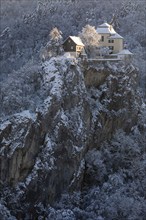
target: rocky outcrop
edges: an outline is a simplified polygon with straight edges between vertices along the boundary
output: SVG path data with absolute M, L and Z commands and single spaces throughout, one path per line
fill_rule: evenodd
M 33 204 L 37 201 L 44 202 L 52 202 L 64 189 L 72 189 L 76 186 L 77 182 L 81 182 L 82 178 L 79 171 L 83 169 L 84 166 L 83 155 L 86 150 L 91 124 L 91 114 L 88 102 L 87 101 L 87 93 L 84 81 L 83 75 L 80 70 L 73 61 L 70 62 L 65 59 L 53 59 L 44 64 L 44 88 L 49 96 L 44 101 L 44 105 L 39 107 L 35 116 L 27 111 L 13 116 L 9 118 L 9 122 L 3 124 L 2 132 L 3 138 L 2 137 L 1 158 L 1 182 L 4 186 L 8 184 L 14 186 L 23 181 L 25 185 L 23 194 L 25 193 L 26 200 Z M 79 183 L 77 187 L 81 187 Z
M 1 132 L 1 140 L 2 138 L 1 147 L 1 157 L 0 164 L 1 170 L 0 175 L 2 184 L 7 184 L 14 185 L 20 181 L 24 180 L 31 168 L 34 164 L 36 156 L 39 151 L 39 148 L 41 144 L 41 141 L 39 136 L 40 130 L 39 126 L 35 122 L 35 118 L 33 118 L 33 115 L 30 115 L 29 111 L 25 111 L 20 114 L 17 114 L 13 116 L 7 121 L 2 125 Z
M 113 134 L 118 128 L 123 128 L 127 133 L 136 122 L 139 109 L 138 96 L 136 92 L 137 71 L 132 65 L 125 67 L 118 64 L 105 64 L 100 64 L 85 66 L 78 65 L 75 60 L 59 57 L 61 58 L 53 58 L 49 61 L 46 61 L 43 66 L 43 83 L 44 91 L 44 104 L 38 107 L 34 115 L 28 111 L 22 112 L 10 117 L 1 127 L 1 138 L 0 159 L 1 171 L 0 175 L 3 192 L 6 185 L 12 193 L 6 193 L 5 197 L 8 202 L 8 207 L 15 200 L 17 204 L 12 213 L 18 218 L 24 218 L 25 214 L 23 210 L 27 203 L 32 205 L 27 206 L 27 213 L 35 213 L 34 208 L 36 204 L 41 203 L 46 204 L 51 203 L 65 190 L 81 189 L 84 176 L 85 164 L 85 155 L 88 150 L 94 147 L 98 148 L 103 141 L 111 138 Z M 17 209 L 21 209 L 21 213 L 18 217 Z
M 84 63 L 83 67 L 85 83 L 86 87 L 95 87 L 97 88 L 104 83 L 106 79 L 110 74 L 111 72 L 109 66 L 108 67 L 107 62 L 102 63 L 102 62 L 95 60 L 97 61 L 92 60 L 94 61 L 89 61 L 86 63 Z
M 138 72 L 136 68 L 131 64 L 127 66 L 123 65 L 123 63 L 112 63 L 108 62 L 100 63 L 94 61 L 94 63 L 89 62 L 84 71 L 85 82 L 90 98 L 89 102 L 92 110 L 92 115 L 94 115 L 94 121 L 93 125 L 95 126 L 93 129 L 94 132 L 93 137 L 94 141 L 91 145 L 95 147 L 105 140 L 111 138 L 115 131 L 121 128 L 128 132 L 130 131 L 132 126 L 137 123 L 137 118 L 139 110 L 139 106 L 141 105 L 141 100 L 137 94 L 138 76 Z

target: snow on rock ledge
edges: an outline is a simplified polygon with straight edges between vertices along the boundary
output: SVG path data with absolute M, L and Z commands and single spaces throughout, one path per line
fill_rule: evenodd
M 1 181 L 3 185 L 10 184 L 14 186 L 18 184 L 22 180 L 25 184 L 25 195 L 28 201 L 33 202 L 39 198 L 42 201 L 53 201 L 54 197 L 58 196 L 66 187 L 68 187 L 77 174 L 79 183 L 83 178 L 79 178 L 80 161 L 87 146 L 89 135 L 91 116 L 89 106 L 87 100 L 87 94 L 83 75 L 79 67 L 75 64 L 73 60 L 62 57 L 63 58 L 54 58 L 44 63 L 43 70 L 43 85 L 45 92 L 49 96 L 45 97 L 43 105 L 38 106 L 35 117 L 30 115 L 27 111 L 16 115 L 9 118 L 10 124 L 8 123 L 6 127 L 10 126 L 1 149 L 1 156 L 0 160 L 1 166 Z M 45 193 L 39 193 L 43 187 Z
M 119 128 L 123 128 L 128 130 L 136 123 L 139 107 L 138 96 L 136 92 L 136 71 L 130 67 L 121 72 L 118 66 L 114 67 L 106 66 L 100 64 L 95 66 L 90 64 L 84 65 L 79 64 L 73 59 L 69 59 L 65 57 L 53 58 L 43 64 L 43 76 L 44 100 L 42 105 L 38 107 L 35 114 L 31 114 L 27 111 L 10 117 L 8 121 L 2 126 L 1 134 L 2 146 L 0 149 L 0 160 L 1 172 L 0 176 L 2 185 L 14 186 L 9 190 L 13 191 L 16 187 L 21 189 L 14 193 L 17 198 L 17 202 L 22 208 L 25 202 L 29 204 L 44 203 L 46 204 L 51 203 L 65 190 L 79 189 L 83 180 L 85 165 L 85 155 L 88 149 L 92 149 L 94 147 L 98 148 L 102 142 L 112 137 L 113 133 Z M 105 73 L 106 77 L 104 77 L 99 82 L 92 78 L 92 75 Z M 88 74 L 91 73 L 89 84 L 87 83 L 86 72 Z M 96 81 L 95 85 L 89 86 L 92 81 Z M 14 201 L 12 196 L 9 200 Z M 31 212 L 28 207 L 27 213 Z M 19 186 L 23 185 L 23 189 Z

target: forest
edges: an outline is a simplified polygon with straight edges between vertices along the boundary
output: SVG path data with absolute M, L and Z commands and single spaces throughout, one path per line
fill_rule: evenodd
M 2 220 L 44 220 L 145 220 L 146 212 L 146 100 L 146 9 L 145 0 L 5 0 L 1 0 L 0 15 L 0 104 L 0 118 L 1 122 L 0 131 L 0 214 Z M 50 32 L 55 27 L 62 33 L 63 41 L 70 35 L 80 36 L 83 29 L 87 24 L 95 28 L 104 22 L 110 23 L 113 19 L 116 32 L 123 36 L 128 48 L 134 55 L 132 63 L 128 64 L 122 63 L 101 63 L 97 64 L 75 60 L 69 60 L 64 56 L 51 55 L 44 63 L 41 58 L 42 51 L 50 44 Z
M 108 1 L 92 0 L 93 1 L 73 0 L 68 1 L 66 0 L 60 1 L 44 0 L 40 1 L 28 0 L 1 0 L 1 24 L 0 29 L 1 33 L 0 38 L 0 45 L 1 51 L 0 60 L 1 74 L 0 72 L 1 95 L 0 100 L 3 104 L 2 108 L 1 115 L 6 115 L 14 112 L 19 109 L 24 109 L 29 106 L 33 109 L 35 100 L 40 101 L 37 93 L 39 86 L 39 79 L 36 74 L 39 70 L 38 62 L 40 62 L 40 52 L 49 40 L 49 32 L 55 27 L 62 31 L 64 40 L 68 35 L 78 35 L 79 33 L 86 24 L 89 24 L 96 27 L 105 21 L 110 22 L 115 14 L 114 28 L 124 37 L 128 47 L 134 55 L 133 63 L 140 69 L 139 84 L 144 97 L 146 94 L 146 76 L 145 72 L 146 68 L 146 39 L 145 35 L 146 31 L 145 20 L 145 0 L 126 0 L 120 1 L 112 0 Z M 31 81 L 35 82 L 35 86 L 31 82 Z M 13 92 L 9 92 L 10 89 Z M 35 93 L 35 98 L 34 95 L 33 90 Z

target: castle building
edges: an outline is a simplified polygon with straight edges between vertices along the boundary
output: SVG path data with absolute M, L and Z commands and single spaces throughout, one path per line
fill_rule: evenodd
M 97 29 L 97 32 L 100 36 L 101 37 L 99 41 L 99 46 L 109 47 L 108 48 L 110 49 L 110 53 L 112 54 L 116 54 L 123 50 L 123 40 L 124 40 L 122 36 L 117 33 L 114 29 L 113 26 L 107 23 L 102 23 L 104 24 L 99 25 Z

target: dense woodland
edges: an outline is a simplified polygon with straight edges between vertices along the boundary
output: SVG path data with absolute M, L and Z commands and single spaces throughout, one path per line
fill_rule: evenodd
M 85 86 L 81 88 L 81 78 L 76 86 L 72 85 L 71 76 L 75 73 L 69 70 L 68 74 L 64 73 L 66 81 L 68 92 L 64 88 L 65 99 L 70 93 L 69 100 L 70 103 L 72 91 L 77 91 L 77 98 L 79 107 L 82 92 L 89 103 L 93 116 L 98 119 L 98 115 L 103 105 L 103 113 L 114 113 L 114 119 L 123 111 L 127 114 L 131 113 L 131 120 L 136 120 L 136 124 L 126 132 L 124 129 L 117 130 L 110 140 L 108 138 L 94 148 L 91 143 L 81 163 L 85 170 L 82 185 L 79 190 L 71 193 L 65 192 L 55 201 L 53 205 L 38 202 L 30 204 L 25 197 L 25 189 L 27 192 L 27 178 L 13 189 L 3 185 L 3 190 L 0 191 L 0 216 L 2 216 L 2 220 L 15 220 L 24 218 L 19 218 L 19 214 L 25 214 L 25 220 L 35 219 L 62 220 L 145 220 L 146 212 L 146 109 L 142 97 L 146 97 L 146 7 L 145 0 L 39 0 L 1 0 L 0 17 L 1 21 L 0 30 L 0 47 L 1 51 L 0 58 L 0 101 L 1 105 L 0 112 L 0 118 L 3 120 L 9 116 L 24 110 L 37 113 L 36 108 L 42 108 L 50 102 L 51 90 L 53 95 L 57 91 L 58 82 L 62 85 L 62 80 L 63 58 L 54 58 L 47 63 L 50 76 L 43 65 L 40 56 L 46 45 L 50 45 L 50 32 L 55 26 L 62 32 L 63 40 L 69 35 L 81 35 L 81 31 L 88 24 L 95 27 L 106 21 L 110 23 L 113 19 L 115 30 L 124 37 L 126 44 L 130 51 L 134 53 L 133 63 L 139 70 L 132 71 L 139 74 L 139 92 L 134 77 L 128 76 L 128 68 L 130 67 L 125 66 L 125 72 L 119 71 L 123 75 L 116 79 L 117 75 L 110 76 L 105 84 L 101 85 L 98 89 L 92 88 L 85 90 Z M 35 158 L 36 164 L 38 159 L 43 167 L 36 166 L 30 171 L 30 177 L 36 169 L 38 173 L 47 172 L 47 167 L 50 161 L 50 150 L 58 146 L 66 147 L 64 140 L 57 139 L 54 131 L 54 127 L 50 127 L 51 132 L 47 131 L 51 138 L 40 146 L 40 157 Z M 20 117 L 16 114 L 14 118 L 14 134 L 11 133 L 9 143 L 5 137 L 3 141 L 6 145 L 0 150 L 0 152 L 5 161 L 6 156 L 2 154 L 3 150 L 11 150 L 11 148 L 19 151 L 22 148 L 12 143 L 22 142 L 20 133 L 25 136 L 25 117 Z M 81 109 L 68 109 L 69 104 L 66 110 L 69 114 L 70 119 L 71 133 L 76 134 L 80 121 L 77 116 Z M 59 124 L 62 127 L 60 120 L 66 119 L 66 112 L 63 112 L 63 106 L 58 104 L 58 110 L 56 115 L 48 122 L 46 119 L 47 126 L 56 120 L 56 130 Z M 127 109 L 123 109 L 118 105 L 120 111 L 108 111 L 107 107 L 110 102 L 114 102 L 114 98 Z M 97 125 L 93 134 L 94 140 L 99 134 L 95 132 L 102 125 L 97 121 Z M 68 127 L 63 127 L 66 132 L 64 136 L 68 139 L 70 130 L 69 124 Z M 118 91 L 123 91 L 121 96 L 117 93 L 112 93 L 111 89 L 115 90 L 119 86 Z M 52 63 L 57 63 L 59 70 L 55 76 L 54 69 L 56 68 Z M 117 69 L 123 68 L 118 64 L 115 72 L 112 66 L 111 68 L 114 73 L 118 73 Z M 43 179 L 38 179 L 34 182 L 39 185 L 39 181 L 45 185 Z M 72 147 L 76 142 L 75 137 L 70 145 Z M 78 132 L 77 134 L 81 140 L 84 136 Z M 42 184 L 41 187 L 40 195 L 45 194 L 44 190 L 42 194 Z M 36 127 L 40 125 L 40 120 L 38 116 L 39 122 L 36 123 Z M 119 85 L 115 86 L 118 79 L 120 79 Z M 137 119 L 133 115 L 138 111 Z M 79 145 L 84 147 L 84 143 L 79 143 Z M 81 121 L 84 126 L 84 117 Z M 9 128 L 5 133 L 11 132 Z M 35 197 L 34 191 L 31 195 Z M 33 210 L 35 215 L 31 216 Z M 46 77 L 46 82 L 42 80 Z M 62 119 L 58 114 L 62 114 Z M 52 144 L 50 149 L 48 144 Z M 11 121 L 13 125 L 13 118 Z
M 64 40 L 69 35 L 78 35 L 86 24 L 89 24 L 96 27 L 105 21 L 110 22 L 114 16 L 114 28 L 124 37 L 128 47 L 134 54 L 134 63 L 140 70 L 140 78 L 139 76 L 140 86 L 144 94 L 146 93 L 145 89 L 146 87 L 146 76 L 145 72 L 146 68 L 146 45 L 145 6 L 145 0 L 125 0 L 121 1 L 113 0 L 104 1 L 96 0 L 89 1 L 77 0 L 58 0 L 54 1 L 50 0 L 43 0 L 39 1 L 31 0 L 1 0 L 1 7 L 0 46 L 1 50 L 0 61 L 1 73 L 0 77 L 1 81 L 1 102 L 3 102 L 2 112 L 12 113 L 14 108 L 23 108 L 21 98 L 25 100 L 23 105 L 33 106 L 33 100 L 32 96 L 33 90 L 37 95 L 37 90 L 39 86 L 29 86 L 29 95 L 27 86 L 32 83 L 27 79 L 32 77 L 32 81 L 39 80 L 36 76 L 38 67 L 38 61 L 40 61 L 40 52 L 49 40 L 49 34 L 52 28 L 56 27 L 62 31 Z M 11 95 L 7 97 L 9 90 L 13 91 Z M 10 103 L 7 107 L 7 102 L 12 102 L 12 108 Z M 16 97 L 21 97 L 19 101 Z

